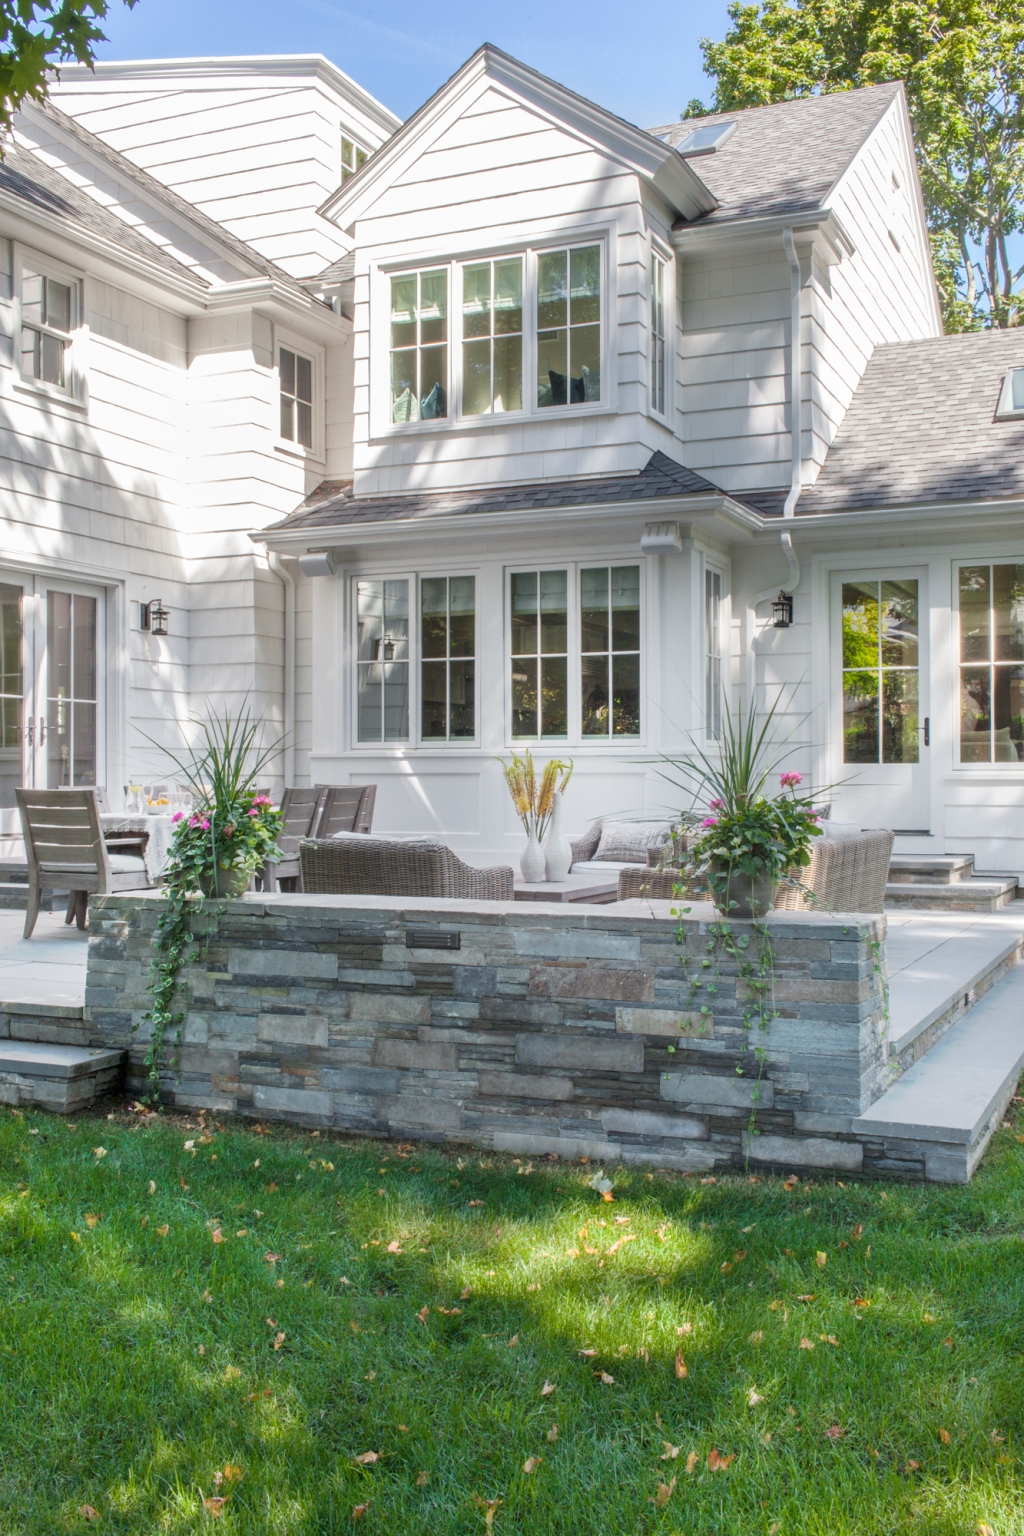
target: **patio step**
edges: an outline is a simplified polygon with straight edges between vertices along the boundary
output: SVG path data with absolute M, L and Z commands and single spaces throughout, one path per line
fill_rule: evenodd
M 3 1040 L 0 1044 L 0 1103 L 16 1106 L 32 1105 L 59 1113 L 77 1112 L 89 1106 L 100 1096 L 115 1091 L 119 1085 L 127 1052 L 119 1049 L 96 1049 L 77 1046 L 25 1041 Z
M 887 942 L 889 986 L 890 1045 L 893 1064 L 902 1071 L 910 1067 L 977 1003 L 999 979 L 1024 958 L 1024 910 L 1019 920 L 1008 912 L 989 920 L 970 913 L 958 920 L 952 913 L 890 919 Z
M 890 859 L 888 883 L 911 884 L 919 883 L 932 884 L 951 884 L 971 879 L 974 873 L 974 854 L 964 854 L 939 856 L 899 855 L 893 854 Z
M 1024 1064 L 1024 964 L 1017 964 L 991 987 L 951 1028 L 851 1125 L 855 1133 L 882 1144 L 882 1169 L 923 1165 L 926 1180 L 947 1183 L 967 1183 L 1012 1098 Z
M 885 911 L 901 909 L 986 912 L 995 912 L 1015 901 L 1017 894 L 1017 877 L 975 877 L 950 881 L 889 879 L 885 888 Z

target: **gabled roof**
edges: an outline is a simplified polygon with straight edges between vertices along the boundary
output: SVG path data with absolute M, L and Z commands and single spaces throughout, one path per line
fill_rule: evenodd
M 865 508 L 888 508 L 913 504 L 1024 497 L 1024 419 L 995 420 L 1003 377 L 1009 366 L 1024 366 L 1024 330 L 975 333 L 879 346 L 871 357 L 814 486 L 804 492 L 797 505 L 797 517 Z
M 720 149 L 694 159 L 694 165 L 719 204 L 701 221 L 703 225 L 741 219 L 808 212 L 826 205 L 831 191 L 903 87 L 897 82 L 686 120 L 649 130 L 673 145 L 681 143 L 694 128 L 733 121 L 737 127 Z
M 418 141 L 427 136 L 455 107 L 460 98 L 485 78 L 503 86 L 564 123 L 568 128 L 618 156 L 655 187 L 668 203 L 686 218 L 698 217 L 715 207 L 715 199 L 701 179 L 700 172 L 677 154 L 671 146 L 536 71 L 491 44 L 485 44 L 361 166 L 317 211 L 340 227 L 349 229 L 405 166 Z
M 391 496 L 355 497 L 349 483 L 327 483 L 312 494 L 298 510 L 266 531 L 274 534 L 366 524 L 422 520 L 445 516 L 555 509 L 583 505 L 648 502 L 691 495 L 722 495 L 721 488 L 657 451 L 638 475 L 540 482 L 464 491 L 446 490 Z

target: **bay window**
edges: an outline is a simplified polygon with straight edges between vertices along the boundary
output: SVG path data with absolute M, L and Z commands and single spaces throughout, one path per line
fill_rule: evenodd
M 640 637 L 639 566 L 583 568 L 580 572 L 581 735 L 585 736 L 639 736 L 640 702 Z
M 421 584 L 421 737 L 424 741 L 472 739 L 475 734 L 475 581 L 473 576 L 451 577 L 423 577 Z
M 397 576 L 389 578 L 358 578 L 354 585 L 356 620 L 356 736 L 359 743 L 409 743 L 413 738 L 415 721 L 419 720 L 419 740 L 424 743 L 474 739 L 476 726 L 476 618 L 474 576 L 422 576 Z
M 537 264 L 537 405 L 541 407 L 583 403 L 600 400 L 601 327 L 600 322 L 600 246 L 593 246 L 540 253 Z
M 1024 564 L 988 563 L 960 567 L 958 578 L 960 629 L 960 762 L 965 763 L 1017 763 L 1024 759 Z

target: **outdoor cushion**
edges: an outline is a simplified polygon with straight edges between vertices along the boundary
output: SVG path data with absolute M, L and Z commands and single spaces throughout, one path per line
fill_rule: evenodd
M 136 855 L 116 854 L 109 854 L 109 861 L 111 872 L 115 874 L 146 873 L 146 866 L 144 858 Z
M 669 840 L 671 828 L 670 823 L 661 821 L 617 821 L 607 820 L 602 823 L 600 840 L 593 858 L 595 862 L 613 862 L 645 865 L 647 861 L 647 849 L 660 846 Z

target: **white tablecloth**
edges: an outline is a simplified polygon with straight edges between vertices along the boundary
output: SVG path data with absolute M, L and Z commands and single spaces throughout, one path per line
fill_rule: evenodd
M 167 862 L 176 825 L 171 815 L 128 814 L 122 813 L 102 813 L 99 818 L 105 835 L 145 832 L 149 835 L 144 855 L 149 879 L 155 883 L 162 877 Z

